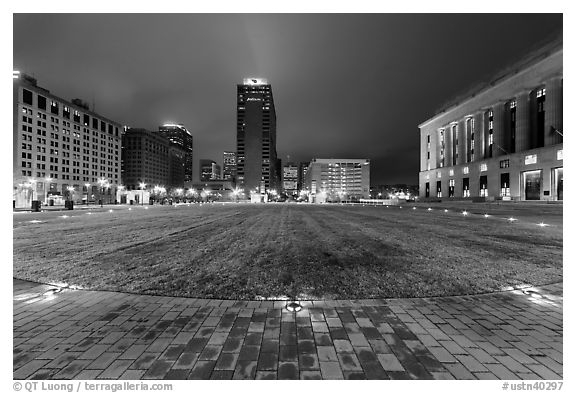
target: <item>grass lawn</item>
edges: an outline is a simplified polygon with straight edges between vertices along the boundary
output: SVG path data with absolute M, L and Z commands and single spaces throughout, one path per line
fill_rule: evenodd
M 301 299 L 344 299 L 452 295 L 488 292 L 519 284 L 540 284 L 562 281 L 562 206 L 487 205 L 483 204 L 455 205 L 432 204 L 433 211 L 420 204 L 406 204 L 402 209 L 391 207 L 284 204 L 253 205 L 249 204 L 214 204 L 208 205 L 156 206 L 96 210 L 89 214 L 79 209 L 65 212 L 19 213 L 13 214 L 13 277 L 48 283 L 66 283 L 86 288 L 142 293 L 212 298 L 249 299 L 295 296 Z M 542 221 L 551 225 L 544 227 L 535 225 Z M 519 220 L 512 222 L 507 220 L 511 215 Z M 470 211 L 469 215 L 460 214 L 463 209 Z M 476 213 L 490 213 L 488 218 Z

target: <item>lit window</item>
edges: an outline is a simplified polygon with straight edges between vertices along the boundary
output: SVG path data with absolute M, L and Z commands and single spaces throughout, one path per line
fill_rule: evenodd
M 487 165 L 486 163 L 482 163 L 480 166 L 480 170 L 481 172 L 483 171 L 487 171 Z
M 451 169 L 449 171 L 449 176 L 454 176 L 454 171 L 455 170 Z
M 544 88 L 538 90 L 536 95 L 537 97 L 538 98 L 544 96 L 545 96 L 546 92 L 546 89 Z
M 516 108 L 517 103 L 516 100 L 514 100 L 510 102 L 510 109 L 515 108 Z
M 557 160 L 563 160 L 563 150 L 558 150 L 557 153 Z
M 464 167 L 463 170 L 463 174 L 468 174 L 469 172 L 469 167 Z
M 442 173 L 438 172 L 436 177 L 439 178 L 441 178 L 441 174 Z

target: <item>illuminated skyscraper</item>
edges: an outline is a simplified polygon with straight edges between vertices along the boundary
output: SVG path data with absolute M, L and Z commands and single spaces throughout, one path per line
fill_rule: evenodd
M 276 138 L 276 117 L 271 85 L 264 79 L 247 78 L 237 86 L 237 182 L 247 193 L 255 191 L 261 194 L 273 189 L 277 189 L 280 184 L 277 167 Z
M 236 152 L 224 151 L 223 154 L 223 179 L 226 180 L 235 181 L 236 177 Z
M 192 182 L 193 172 L 193 137 L 189 131 L 181 124 L 165 124 L 160 126 L 158 132 L 160 133 L 173 143 L 182 147 L 185 151 L 184 162 L 184 182 Z

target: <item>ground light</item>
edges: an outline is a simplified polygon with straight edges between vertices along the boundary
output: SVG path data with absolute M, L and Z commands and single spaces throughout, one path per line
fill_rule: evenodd
M 463 211 L 462 214 L 465 216 L 469 214 L 467 211 Z
M 537 225 L 541 227 L 546 227 L 550 225 L 548 224 L 546 224 L 542 222 L 538 224 Z
M 67 218 L 70 216 L 66 215 L 63 215 L 59 217 L 63 218 Z
M 509 220 L 507 221 L 513 222 L 518 220 L 512 217 L 511 217 L 507 219 Z
M 293 312 L 297 312 L 301 310 L 302 308 L 302 307 L 299 303 L 293 302 L 290 303 L 286 305 L 286 307 L 287 310 Z
M 444 212 L 447 213 L 448 211 L 448 209 L 444 209 Z
M 133 208 L 128 208 L 129 211 L 133 210 L 131 209 Z
M 485 219 L 486 218 L 491 217 L 487 214 L 484 214 Z
M 416 207 L 411 208 L 414 210 L 416 210 Z
M 108 211 L 111 213 L 114 211 L 111 209 Z
M 90 212 L 85 213 L 88 215 L 89 215 L 93 214 Z
M 148 208 L 149 207 L 145 207 L 146 211 Z
M 431 209 L 430 207 L 426 210 L 431 211 L 432 211 L 432 207 Z

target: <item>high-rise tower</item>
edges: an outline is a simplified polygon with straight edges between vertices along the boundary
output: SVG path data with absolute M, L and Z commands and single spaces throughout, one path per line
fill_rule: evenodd
M 237 180 L 240 187 L 244 189 L 246 194 L 253 192 L 263 193 L 276 189 L 279 185 L 278 172 L 276 167 L 277 163 L 276 140 L 276 116 L 271 86 L 266 79 L 254 78 L 248 78 L 237 86 Z
M 184 182 L 193 182 L 193 137 L 189 131 L 181 124 L 165 124 L 160 126 L 158 132 L 160 133 L 173 143 L 180 146 L 185 151 L 184 160 Z

